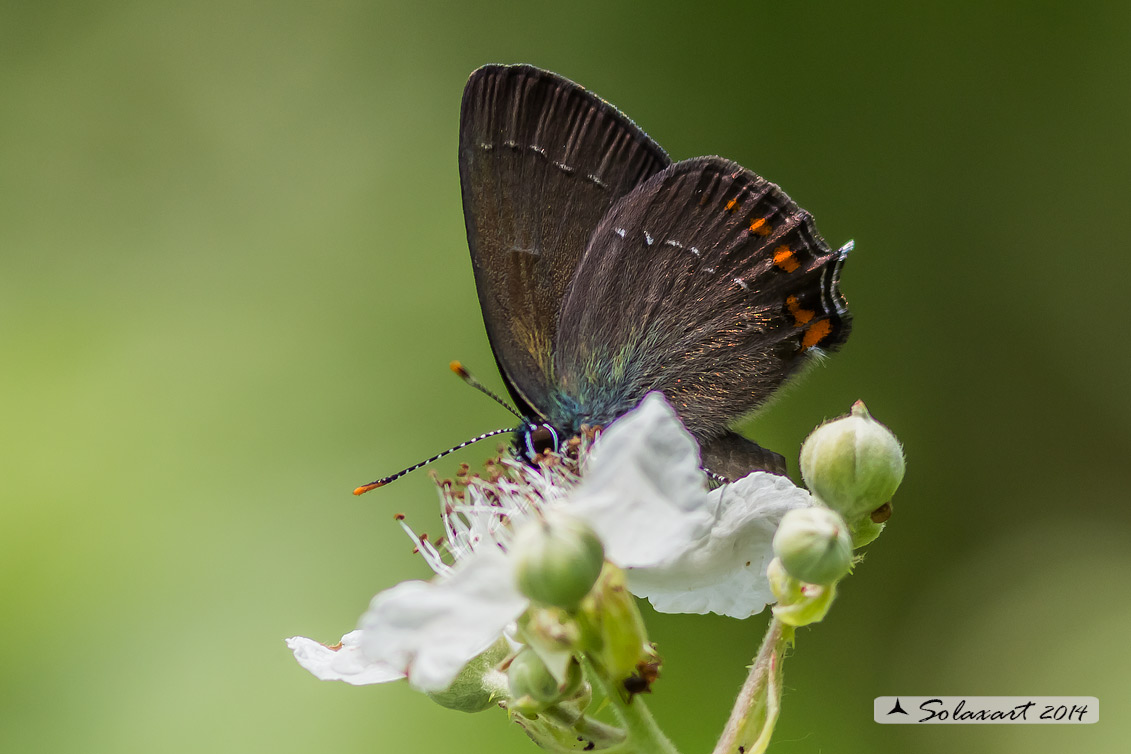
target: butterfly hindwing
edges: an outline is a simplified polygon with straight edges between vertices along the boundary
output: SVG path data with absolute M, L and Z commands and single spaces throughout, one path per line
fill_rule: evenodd
M 459 164 L 466 225 L 477 290 L 490 343 L 513 398 L 525 415 L 546 415 L 550 393 L 555 389 L 551 358 L 562 300 L 593 230 L 610 207 L 636 186 L 671 163 L 664 151 L 617 109 L 565 78 L 530 66 L 487 65 L 473 73 L 464 91 L 460 121 Z
M 756 443 L 732 431 L 728 431 L 703 443 L 701 447 L 701 462 L 703 467 L 715 475 L 731 481 L 739 479 L 754 470 L 762 470 L 781 475 L 788 475 L 788 470 L 785 458 L 780 454 L 762 447 Z
M 847 337 L 850 319 L 837 285 L 843 253 L 831 251 L 815 230 L 812 219 L 777 186 L 733 162 L 717 157 L 703 157 L 676 163 L 648 179 L 610 208 L 594 231 L 562 306 L 554 364 L 561 392 L 555 412 L 600 424 L 626 412 L 651 390 L 662 390 L 691 432 L 703 443 L 722 436 L 730 423 L 763 403 L 774 390 L 814 353 L 837 348 Z

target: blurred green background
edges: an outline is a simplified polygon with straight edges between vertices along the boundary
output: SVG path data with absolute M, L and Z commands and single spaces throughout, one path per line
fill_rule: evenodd
M 678 159 L 717 152 L 774 179 L 815 216 L 829 243 L 857 242 L 842 281 L 857 322 L 848 346 L 743 429 L 792 458 L 808 429 L 860 398 L 905 441 L 910 465 L 891 523 L 822 625 L 802 632 L 786 673 L 787 693 L 773 752 L 1125 752 L 1130 734 L 1130 484 L 1127 203 L 1131 194 L 1131 6 L 1125 2 L 798 3 L 489 3 L 6 2 L 0 5 L 0 324 L 3 466 L 0 518 L 0 750 L 16 752 L 524 752 L 534 747 L 496 711 L 470 717 L 441 709 L 402 684 L 361 688 L 318 682 L 296 665 L 281 640 L 296 633 L 332 641 L 351 628 L 375 591 L 428 571 L 391 519 L 395 511 L 434 531 L 435 496 L 424 473 L 360 499 L 350 489 L 484 430 L 507 425 L 509 416 L 451 376 L 446 363 L 459 357 L 487 383 L 499 386 L 479 315 L 466 248 L 456 161 L 459 98 L 468 73 L 485 62 L 531 62 L 575 79 L 621 107 Z M 765 622 L 646 613 L 667 663 L 651 707 L 685 752 L 710 750 Z M 871 722 L 871 698 L 886 694 L 1095 695 L 1102 701 L 1096 726 L 882 727 Z

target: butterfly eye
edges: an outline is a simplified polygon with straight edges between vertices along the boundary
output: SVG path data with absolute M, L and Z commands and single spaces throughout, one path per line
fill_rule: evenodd
M 552 452 L 558 451 L 560 444 L 558 434 L 554 428 L 547 424 L 530 425 L 525 432 L 525 454 L 528 461 L 533 461 L 541 456 L 548 450 Z

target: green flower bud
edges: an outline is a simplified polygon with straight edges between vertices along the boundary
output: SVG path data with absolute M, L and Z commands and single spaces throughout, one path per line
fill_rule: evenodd
M 773 540 L 773 547 L 775 554 L 790 575 L 803 582 L 811 584 L 832 584 L 850 572 L 852 561 L 852 543 L 847 526 L 839 514 L 830 509 L 818 506 L 789 510 L 782 519 Z
M 862 401 L 856 401 L 849 415 L 824 423 L 812 432 L 802 445 L 800 459 L 802 476 L 811 491 L 821 502 L 841 513 L 854 531 L 866 523 L 881 524 L 870 520 L 870 515 L 889 502 L 904 476 L 905 462 L 901 446 L 891 431 L 871 417 Z
M 472 713 L 483 711 L 495 705 L 506 696 L 507 680 L 498 667 L 510 652 L 509 646 L 505 639 L 500 639 L 487 650 L 472 660 L 459 674 L 448 689 L 440 692 L 429 692 L 428 696 L 441 706 L 459 711 Z
M 589 592 L 600 574 L 604 561 L 604 548 L 596 535 L 585 523 L 573 517 L 558 514 L 521 528 L 511 548 L 516 562 L 517 584 L 520 591 L 535 602 L 573 610 Z

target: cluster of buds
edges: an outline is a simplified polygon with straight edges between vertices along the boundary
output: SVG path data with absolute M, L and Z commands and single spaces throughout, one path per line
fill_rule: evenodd
M 836 584 L 851 571 L 855 561 L 853 551 L 878 537 L 891 513 L 891 498 L 904 477 L 905 461 L 900 443 L 886 427 L 873 419 L 862 401 L 856 401 L 848 415 L 826 422 L 813 431 L 801 446 L 801 473 L 817 504 L 813 507 L 791 511 L 783 519 L 773 541 L 775 557 L 767 571 L 777 602 L 773 613 L 788 625 L 799 626 L 822 620 L 835 596 Z
M 511 697 L 508 707 L 513 714 L 531 718 L 556 705 L 571 704 L 584 708 L 591 691 L 583 681 L 580 660 L 584 657 L 598 675 L 616 685 L 610 690 L 626 699 L 648 689 L 659 663 L 647 638 L 643 619 L 621 569 L 606 561 L 603 545 L 594 531 L 581 520 L 561 511 L 554 511 L 532 526 L 525 527 L 512 544 L 518 589 L 530 599 L 530 608 L 519 622 L 517 636 L 526 644 L 511 661 L 508 669 Z M 650 676 L 644 668 L 653 668 Z
M 601 540 L 587 524 L 563 511 L 552 511 L 521 529 L 510 544 L 516 587 L 530 601 L 510 636 L 467 665 L 447 691 L 432 695 L 433 699 L 452 708 L 475 712 L 500 702 L 519 726 L 543 748 L 560 749 L 563 744 L 601 749 L 623 742 L 623 731 L 586 716 L 594 694 L 581 665 L 584 661 L 590 668 L 589 677 L 604 679 L 607 691 L 627 702 L 634 694 L 646 691 L 658 675 L 659 661 L 647 639 L 644 623 L 623 571 L 607 561 Z M 505 674 L 505 686 L 499 687 L 498 674 Z

